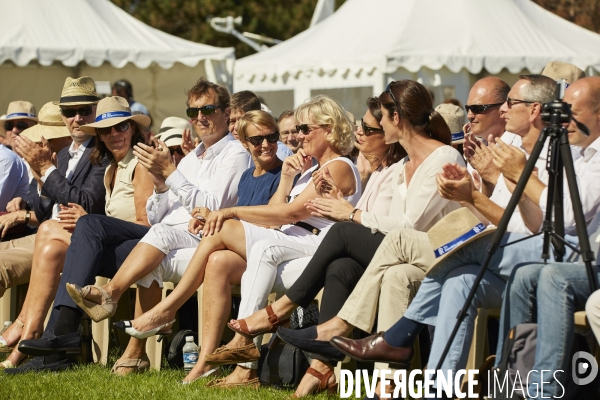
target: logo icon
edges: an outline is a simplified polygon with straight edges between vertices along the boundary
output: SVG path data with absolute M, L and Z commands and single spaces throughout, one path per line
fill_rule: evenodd
M 582 351 L 575 353 L 572 359 L 572 375 L 574 383 L 578 385 L 586 385 L 592 382 L 596 377 L 598 373 L 598 365 L 595 359 L 591 354 L 586 352 Z

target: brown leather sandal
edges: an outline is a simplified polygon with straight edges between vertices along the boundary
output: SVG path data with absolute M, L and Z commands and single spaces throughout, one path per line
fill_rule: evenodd
M 236 328 L 229 323 L 226 324 L 230 329 L 246 338 L 251 339 L 257 336 L 268 333 L 272 333 L 276 332 L 277 328 L 282 325 L 286 324 L 289 320 L 289 318 L 282 321 L 280 321 L 273 311 L 271 305 L 268 305 L 265 309 L 268 316 L 268 321 L 272 324 L 269 328 L 254 332 L 249 332 L 247 324 L 244 318 L 237 321 L 241 327 L 238 329 Z
M 124 376 L 133 373 L 141 373 L 145 372 L 150 369 L 150 364 L 149 360 L 146 355 L 139 359 L 130 359 L 118 360 L 111 369 L 111 373 L 118 375 Z M 128 368 L 128 371 L 120 371 L 120 368 Z
M 309 367 L 306 373 L 320 380 L 319 385 L 315 391 L 310 394 L 317 394 L 327 390 L 329 395 L 336 394 L 338 389 L 338 383 L 336 382 L 328 384 L 329 379 L 333 374 L 333 370 L 330 370 L 324 374 L 323 374 L 316 370 L 311 367 Z M 300 398 L 294 393 L 291 397 L 292 399 Z

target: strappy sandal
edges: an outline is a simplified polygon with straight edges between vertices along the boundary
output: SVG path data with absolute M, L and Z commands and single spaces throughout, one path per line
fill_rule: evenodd
M 140 359 L 130 359 L 120 360 L 115 363 L 110 372 L 117 375 L 125 376 L 132 373 L 142 373 L 146 371 L 150 368 L 150 363 L 148 358 L 145 356 Z M 127 372 L 119 372 L 118 368 L 132 368 Z
M 1 335 L 0 337 L 0 353 L 10 353 L 14 350 L 14 346 L 8 346 L 6 341 Z M 21 326 L 21 330 L 22 329 L 24 328 L 24 324 L 22 322 L 18 317 L 13 323 L 13 324 L 17 324 Z
M 244 382 L 234 382 L 230 383 L 226 381 L 226 378 L 221 378 L 215 379 L 207 383 L 206 387 L 213 388 L 230 389 L 234 388 L 245 387 L 257 388 L 261 385 L 258 377 Z
M 74 284 L 67 283 L 66 286 L 67 292 L 74 301 L 94 322 L 99 322 L 113 316 L 117 309 L 118 303 L 114 301 L 102 287 L 95 285 L 88 285 L 82 288 Z M 93 288 L 99 291 L 102 299 L 102 304 L 98 304 L 88 300 L 86 298 Z
M 328 394 L 331 395 L 336 394 L 338 389 L 338 383 L 336 382 L 330 384 L 328 383 L 329 379 L 333 374 L 333 370 L 330 370 L 324 374 L 323 374 L 316 370 L 311 367 L 309 367 L 306 373 L 320 380 L 319 385 L 315 391 L 310 394 L 317 394 L 327 390 Z M 295 399 L 300 398 L 295 393 L 289 398 Z
M 251 339 L 257 336 L 268 333 L 272 333 L 276 332 L 277 328 L 282 325 L 286 324 L 289 320 L 289 318 L 282 321 L 280 321 L 273 311 L 271 305 L 268 305 L 265 309 L 268 316 L 268 321 L 272 324 L 269 328 L 254 332 L 249 332 L 247 324 L 244 319 L 237 320 L 240 326 L 239 330 L 229 323 L 226 324 L 230 329 L 246 338 Z

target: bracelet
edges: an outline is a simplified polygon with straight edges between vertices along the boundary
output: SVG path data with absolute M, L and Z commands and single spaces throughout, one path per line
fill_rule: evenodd
M 350 222 L 354 222 L 354 218 L 355 214 L 358 210 L 359 209 L 354 209 L 349 215 L 349 220 Z

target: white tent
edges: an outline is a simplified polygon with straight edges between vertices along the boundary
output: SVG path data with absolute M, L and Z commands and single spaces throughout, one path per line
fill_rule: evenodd
M 454 96 L 465 103 L 471 84 L 478 78 L 493 73 L 513 84 L 517 75 L 525 70 L 538 74 L 549 60 L 571 62 L 590 73 L 594 69 L 600 71 L 600 35 L 581 28 L 545 10 L 529 0 L 347 0 L 331 17 L 292 38 L 265 51 L 236 61 L 234 72 L 234 90 L 252 90 L 263 96 L 275 113 L 298 105 L 311 95 L 322 93 L 336 96 L 349 111 L 363 115 L 366 97 L 381 93 L 389 81 L 401 79 L 416 79 L 434 91 L 437 103 Z
M 0 14 L 5 22 L 0 37 L 0 114 L 5 110 L 9 101 L 18 99 L 32 101 L 39 109 L 47 101 L 58 100 L 65 78 L 88 75 L 99 81 L 114 81 L 124 77 L 132 82 L 135 99 L 148 107 L 155 121 L 155 130 L 165 116 L 185 116 L 185 99 L 184 90 L 192 86 L 202 74 L 215 81 L 231 87 L 231 74 L 234 58 L 234 48 L 218 48 L 181 39 L 147 26 L 107 0 L 0 0 Z

